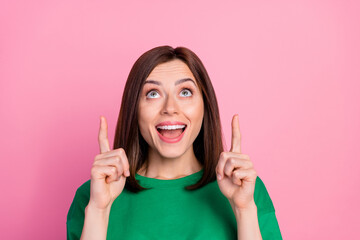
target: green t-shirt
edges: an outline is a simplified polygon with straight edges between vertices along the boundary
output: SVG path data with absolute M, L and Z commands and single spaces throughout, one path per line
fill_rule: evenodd
M 237 240 L 237 226 L 235 216 L 228 200 L 220 191 L 216 180 L 197 190 L 187 191 L 183 187 L 196 183 L 203 175 L 203 170 L 181 178 L 168 180 L 150 178 L 137 174 L 136 178 L 141 186 L 152 189 L 134 193 L 125 188 L 112 204 L 108 224 L 107 239 L 147 240 L 169 239 L 178 240 L 206 240 L 210 239 L 223 240 Z M 282 239 L 273 204 L 262 180 L 257 176 L 255 187 L 254 198 L 257 208 L 259 225 L 263 240 L 275 240 Z M 84 212 L 90 197 L 90 179 L 78 188 L 67 215 L 67 240 L 80 239 L 84 222 Z

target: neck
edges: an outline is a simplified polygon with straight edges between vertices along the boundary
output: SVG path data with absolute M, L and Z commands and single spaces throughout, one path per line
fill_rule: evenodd
M 150 148 L 147 156 L 146 163 L 138 172 L 138 174 L 151 178 L 164 179 L 174 179 L 184 177 L 199 171 L 203 168 L 202 164 L 198 161 L 194 153 L 192 145 L 184 154 L 178 157 L 172 158 L 168 158 L 159 154 L 159 153 Z

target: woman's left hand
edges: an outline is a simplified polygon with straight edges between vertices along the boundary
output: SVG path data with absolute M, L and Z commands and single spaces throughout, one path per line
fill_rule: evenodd
M 229 200 L 232 207 L 241 210 L 255 207 L 254 197 L 255 181 L 256 183 L 257 174 L 253 167 L 253 164 L 250 160 L 249 156 L 241 153 L 241 137 L 238 116 L 237 114 L 232 117 L 232 137 L 231 148 L 229 152 L 221 152 L 219 160 L 216 169 L 216 173 L 221 176 L 221 178 L 217 177 L 218 185 L 224 196 Z

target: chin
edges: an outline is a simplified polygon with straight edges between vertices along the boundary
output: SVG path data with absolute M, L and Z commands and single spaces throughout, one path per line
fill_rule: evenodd
M 179 148 L 175 149 L 171 149 L 159 151 L 157 152 L 159 153 L 161 157 L 166 158 L 178 158 L 185 154 L 185 151 L 179 151 Z

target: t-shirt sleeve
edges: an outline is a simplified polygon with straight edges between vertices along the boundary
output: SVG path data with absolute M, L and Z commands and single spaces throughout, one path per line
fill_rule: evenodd
M 282 237 L 278 223 L 275 213 L 275 208 L 263 181 L 258 177 L 257 177 L 255 185 L 254 199 L 257 206 L 258 214 L 258 218 L 259 226 L 262 237 L 263 240 L 282 240 Z
M 79 187 L 76 192 L 70 207 L 68 211 L 66 224 L 67 232 L 67 240 L 78 240 L 80 239 L 83 227 L 85 214 L 85 209 L 89 201 L 90 195 L 90 180 L 89 180 Z

